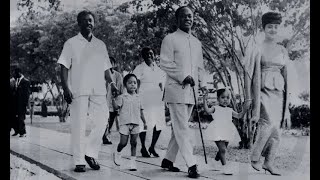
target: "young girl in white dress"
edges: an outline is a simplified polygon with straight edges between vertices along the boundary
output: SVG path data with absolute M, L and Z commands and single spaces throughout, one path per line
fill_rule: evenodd
M 209 139 L 215 141 L 215 142 L 219 150 L 216 156 L 215 160 L 218 161 L 220 160 L 223 166 L 223 173 L 226 175 L 232 175 L 232 172 L 228 165 L 226 167 L 226 158 L 227 148 L 228 144 L 232 138 L 236 137 L 237 130 L 232 121 L 232 118 L 241 118 L 249 108 L 249 101 L 246 101 L 244 111 L 239 113 L 235 112 L 232 108 L 228 107 L 230 103 L 230 91 L 225 88 L 223 89 L 217 89 L 217 98 L 219 105 L 213 106 L 209 108 L 207 104 L 207 94 L 204 95 L 204 108 L 206 112 L 212 116 L 213 120 L 209 125 L 206 131 L 210 133 Z

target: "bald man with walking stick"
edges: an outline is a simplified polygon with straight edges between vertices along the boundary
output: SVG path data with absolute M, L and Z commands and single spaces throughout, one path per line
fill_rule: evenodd
M 190 140 L 190 130 L 188 123 L 194 106 L 197 100 L 199 87 L 203 91 L 207 91 L 206 87 L 203 84 L 203 78 L 204 68 L 201 42 L 191 34 L 191 28 L 193 24 L 193 11 L 187 6 L 182 6 L 177 9 L 175 13 L 178 29 L 173 33 L 166 36 L 163 40 L 161 45 L 160 60 L 160 68 L 166 72 L 167 78 L 164 93 L 164 100 L 168 105 L 170 112 L 170 116 L 172 123 L 172 132 L 171 137 L 165 157 L 161 163 L 161 167 L 170 171 L 178 172 L 179 168 L 173 166 L 174 161 L 179 150 L 188 167 L 188 177 L 193 178 L 198 178 L 199 176 L 196 159 L 193 153 L 193 146 Z

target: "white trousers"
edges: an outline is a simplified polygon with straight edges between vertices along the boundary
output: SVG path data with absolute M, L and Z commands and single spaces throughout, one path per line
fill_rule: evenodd
M 102 139 L 105 129 L 109 115 L 109 110 L 107 105 L 106 96 L 81 96 L 74 99 L 73 100 L 70 107 L 71 123 L 71 143 L 73 155 L 74 165 L 86 165 L 84 158 L 85 155 L 90 156 L 88 157 L 98 158 L 98 153 L 101 147 Z M 88 113 L 93 122 L 90 134 L 86 138 L 86 126 L 88 118 Z
M 179 150 L 188 167 L 190 167 L 196 164 L 196 159 L 194 155 L 193 154 L 193 146 L 191 141 L 191 137 L 192 133 L 188 125 L 188 121 L 191 115 L 193 107 L 193 105 L 189 104 L 184 104 L 168 103 L 168 105 L 170 112 L 170 116 L 172 124 L 172 130 L 171 137 L 165 157 L 167 159 L 173 162 L 175 162 L 178 151 Z

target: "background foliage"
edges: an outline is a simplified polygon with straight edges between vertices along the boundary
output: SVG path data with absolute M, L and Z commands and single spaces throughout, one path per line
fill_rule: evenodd
M 159 54 L 161 42 L 165 35 L 176 30 L 174 12 L 178 6 L 188 4 L 195 11 L 195 19 L 192 34 L 202 41 L 206 70 L 210 73 L 214 73 L 212 79 L 215 89 L 219 82 L 226 86 L 230 86 L 233 91 L 232 98 L 232 105 L 234 109 L 239 110 L 243 100 L 243 74 L 242 61 L 247 51 L 257 43 L 261 37 L 261 15 L 267 11 L 279 11 L 283 17 L 285 37 L 279 43 L 287 48 L 291 60 L 309 59 L 310 36 L 310 2 L 306 0 L 213 0 L 132 0 L 115 7 L 112 0 L 100 0 L 93 4 L 88 1 L 86 7 L 96 15 L 96 26 L 94 32 L 95 36 L 106 43 L 110 56 L 116 57 L 119 71 L 131 71 L 141 62 L 140 51 L 144 46 L 150 46 Z M 60 70 L 56 62 L 60 54 L 65 41 L 79 32 L 76 22 L 76 15 L 81 10 L 64 10 L 60 0 L 19 0 L 18 8 L 25 11 L 10 30 L 10 63 L 19 64 L 23 69 L 24 73 L 31 81 L 42 82 L 53 82 L 59 86 L 60 80 L 58 75 Z M 246 142 L 250 137 L 250 124 L 246 119 L 236 124 L 242 137 Z M 231 83 L 231 73 L 236 74 L 236 83 Z M 307 95 L 302 94 L 300 98 L 308 98 Z

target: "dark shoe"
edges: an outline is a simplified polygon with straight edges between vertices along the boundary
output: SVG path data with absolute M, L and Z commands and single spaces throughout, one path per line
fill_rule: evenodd
M 279 176 L 281 176 L 281 174 L 277 172 L 274 171 L 272 167 L 262 166 L 262 170 L 263 168 L 265 171 L 265 175 L 267 171 L 272 175 Z
M 170 161 L 166 159 L 163 159 L 162 164 L 161 162 L 161 167 L 168 170 L 169 171 L 174 172 L 178 172 L 181 170 L 178 168 L 173 166 L 173 162 Z
M 26 137 L 26 134 L 22 134 L 18 137 Z
M 144 157 L 150 157 L 150 156 L 147 150 L 145 149 L 147 148 L 142 148 L 140 152 L 141 152 L 143 158 Z
M 101 169 L 100 168 L 100 167 L 97 161 L 93 158 L 85 155 L 85 159 L 86 161 L 92 169 L 97 170 Z
M 197 165 L 194 165 L 188 168 L 188 177 L 191 178 L 198 178 L 200 176 L 197 169 Z
M 219 153 L 217 153 L 215 159 L 216 161 L 220 161 L 220 157 Z
M 151 154 L 155 157 L 159 157 L 159 156 L 156 152 L 154 148 L 149 148 L 148 150 L 150 154 Z
M 11 136 L 16 136 L 20 133 L 15 133 Z
M 76 165 L 76 168 L 75 166 L 74 172 L 85 172 L 86 170 L 85 169 L 85 165 Z

